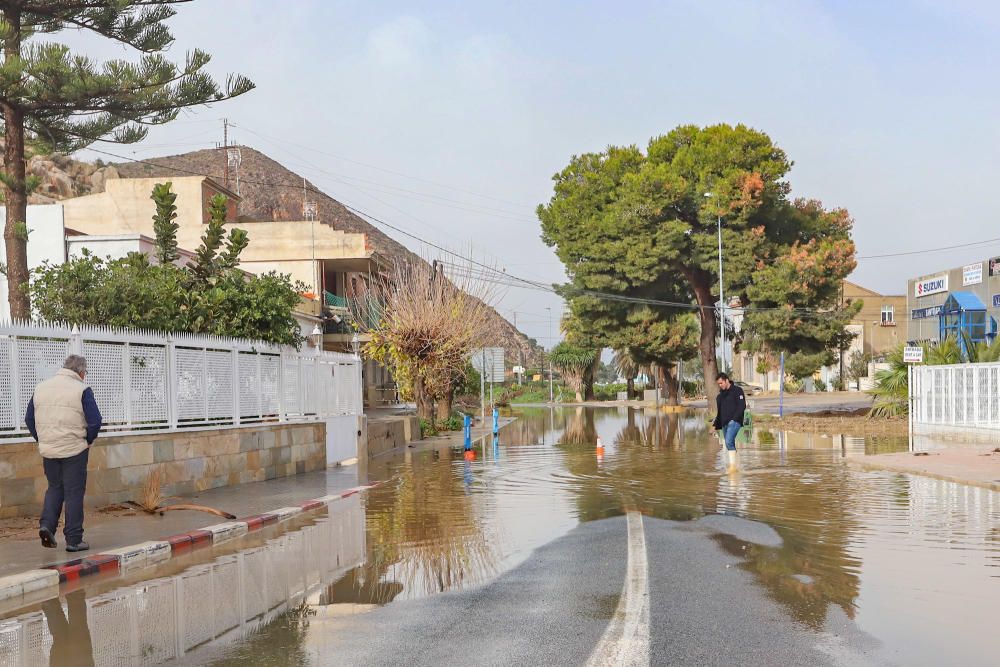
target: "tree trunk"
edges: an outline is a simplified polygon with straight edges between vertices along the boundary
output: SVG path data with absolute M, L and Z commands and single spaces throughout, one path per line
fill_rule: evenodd
M 31 320 L 30 302 L 27 290 L 29 275 L 27 257 L 27 244 L 28 238 L 26 222 L 27 208 L 27 194 L 25 172 L 24 119 L 22 111 L 8 103 L 2 103 L 5 128 L 4 171 L 8 181 L 4 187 L 6 214 L 4 233 L 8 287 L 8 298 L 12 319 Z M 16 8 L 5 8 L 2 15 L 12 32 L 5 40 L 4 49 L 5 61 L 10 62 L 20 57 L 21 49 L 20 10 Z
M 661 381 L 667 390 L 667 396 L 666 405 L 675 406 L 680 405 L 679 398 L 679 384 L 676 373 L 676 365 L 668 363 L 668 366 L 658 365 L 658 371 L 660 375 Z
M 450 417 L 452 412 L 453 392 L 450 392 L 445 395 L 437 398 L 436 403 L 436 417 L 437 421 L 445 421 Z
M 696 298 L 699 309 L 700 332 L 699 349 L 703 369 L 705 389 L 709 408 L 714 408 L 715 399 L 719 391 L 715 381 L 718 370 L 718 363 L 716 357 L 716 337 L 718 329 L 716 318 L 715 299 L 711 291 L 710 276 L 707 272 L 697 269 L 692 269 L 685 272 Z
M 594 384 L 596 372 L 601 362 L 599 353 L 595 358 L 594 362 L 584 371 L 583 380 L 584 400 L 591 401 L 596 398 L 594 391 Z
M 418 377 L 414 380 L 413 389 L 414 398 L 416 405 L 418 418 L 432 422 L 434 415 L 434 404 L 426 389 L 423 379 Z
M 627 399 L 632 400 L 635 396 L 635 378 L 628 378 L 626 382 L 627 386 Z

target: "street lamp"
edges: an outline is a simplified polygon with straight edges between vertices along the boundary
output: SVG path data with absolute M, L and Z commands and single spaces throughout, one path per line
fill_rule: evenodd
M 323 332 L 317 323 L 312 330 L 311 335 L 314 339 L 314 342 L 317 349 L 322 349 L 322 342 Z
M 717 217 L 718 241 L 719 279 L 720 303 L 721 314 L 720 316 L 721 346 L 722 372 L 726 372 L 727 368 L 726 351 L 726 304 L 724 295 L 723 280 L 723 258 L 721 228 L 721 212 Z M 710 198 L 714 194 L 710 192 L 706 192 L 703 197 Z
M 549 364 L 549 380 L 550 398 L 549 403 L 554 402 L 553 385 L 553 377 L 551 356 L 552 340 L 552 329 L 551 325 L 552 315 L 552 311 L 551 307 L 547 307 L 549 321 L 548 324 L 548 333 L 550 344 L 550 351 L 548 360 Z
M 352 336 L 350 344 L 355 357 L 360 357 L 360 339 L 357 332 L 355 331 Z

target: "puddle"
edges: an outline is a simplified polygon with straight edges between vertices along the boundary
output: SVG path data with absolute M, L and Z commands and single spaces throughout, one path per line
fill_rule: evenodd
M 624 408 L 598 409 L 566 408 L 515 410 L 518 420 L 502 432 L 499 442 L 477 441 L 474 460 L 447 446 L 417 450 L 372 464 L 370 475 L 388 482 L 311 526 L 173 575 L 120 588 L 86 589 L 86 603 L 94 664 L 320 664 L 318 632 L 336 632 L 340 618 L 370 615 L 385 605 L 479 586 L 523 562 L 535 550 L 584 522 L 620 515 L 633 508 L 656 518 L 696 522 L 691 528 L 707 531 L 796 621 L 819 632 L 834 618 L 846 618 L 893 650 L 899 662 L 972 662 L 994 648 L 992 627 L 1000 584 L 1000 493 L 935 480 L 851 469 L 843 463 L 846 454 L 906 449 L 903 441 L 761 431 L 740 452 L 736 470 L 730 470 L 702 413 L 669 415 Z M 62 643 L 41 609 L 0 621 L 0 664 L 43 665 Z M 613 614 L 617 599 L 609 598 L 579 612 L 603 619 Z M 601 457 L 594 447 L 598 434 L 606 445 Z M 752 530 L 730 517 L 760 522 Z

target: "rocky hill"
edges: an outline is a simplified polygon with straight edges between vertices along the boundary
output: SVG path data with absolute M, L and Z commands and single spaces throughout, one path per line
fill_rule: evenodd
M 339 230 L 367 234 L 374 249 L 388 259 L 417 262 L 424 260 L 371 224 L 353 213 L 305 179 L 259 151 L 241 145 L 240 190 L 242 199 L 239 212 L 241 217 L 251 220 L 302 220 L 303 186 L 307 191 L 308 199 L 316 202 L 319 221 Z M 106 180 L 121 177 L 167 177 L 179 175 L 205 175 L 223 183 L 224 165 L 224 151 L 217 149 L 208 149 L 183 154 L 116 164 L 86 163 L 63 156 L 34 156 L 28 162 L 28 172 L 42 181 L 29 199 L 30 203 L 46 203 L 103 191 Z M 541 363 L 541 349 L 494 310 L 494 326 L 507 353 L 508 363 L 523 357 L 530 367 Z

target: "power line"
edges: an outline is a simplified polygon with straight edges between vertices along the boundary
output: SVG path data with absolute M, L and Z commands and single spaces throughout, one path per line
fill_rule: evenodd
M 282 140 L 271 136 L 270 141 L 282 141 L 289 145 L 354 164 L 425 183 L 446 189 L 486 199 L 518 206 L 529 206 L 521 202 L 517 202 L 475 192 L 400 172 L 358 161 L 312 147 Z M 266 140 L 270 138 L 246 127 L 241 127 L 246 131 Z
M 364 191 L 366 187 L 349 181 L 356 181 L 383 189 L 375 191 L 396 196 L 408 197 L 426 204 L 436 205 L 463 211 L 520 222 L 537 223 L 537 220 L 525 217 L 521 213 L 504 209 L 490 207 L 465 201 L 453 199 L 429 193 L 399 187 L 351 175 L 332 172 L 300 157 L 302 164 L 322 174 L 338 180 L 342 184 Z M 283 143 L 264 139 L 268 143 L 283 149 Z M 233 127 L 238 127 L 252 134 L 260 135 L 240 126 L 229 124 Z
M 1000 243 L 1000 238 L 995 238 L 982 241 L 954 245 L 937 248 L 883 254 L 862 256 L 857 256 L 856 259 L 861 260 L 886 258 L 924 254 L 951 250 L 984 245 L 994 243 Z
M 345 209 L 366 220 L 393 230 L 428 246 L 480 268 L 479 272 L 471 272 L 467 277 L 506 286 L 533 289 L 559 295 L 558 291 L 551 285 L 519 277 L 431 242 L 393 224 L 343 202 L 339 202 Z M 691 310 L 716 310 L 716 306 L 659 300 L 586 290 L 576 290 L 575 296 L 589 296 L 597 299 L 645 305 Z M 130 157 L 96 149 L 89 149 L 95 152 L 131 162 L 140 163 L 193 175 L 219 178 L 218 176 Z M 754 307 L 746 307 L 733 310 L 745 312 L 779 312 L 807 316 L 824 316 L 829 314 L 817 309 L 774 307 L 770 308 Z M 279 183 L 251 180 L 244 180 L 243 184 L 267 187 L 290 187 L 299 190 L 304 188 L 301 184 Z M 305 186 L 306 190 L 326 196 L 323 192 L 311 186 Z M 442 260 L 442 263 L 461 270 L 465 268 Z

